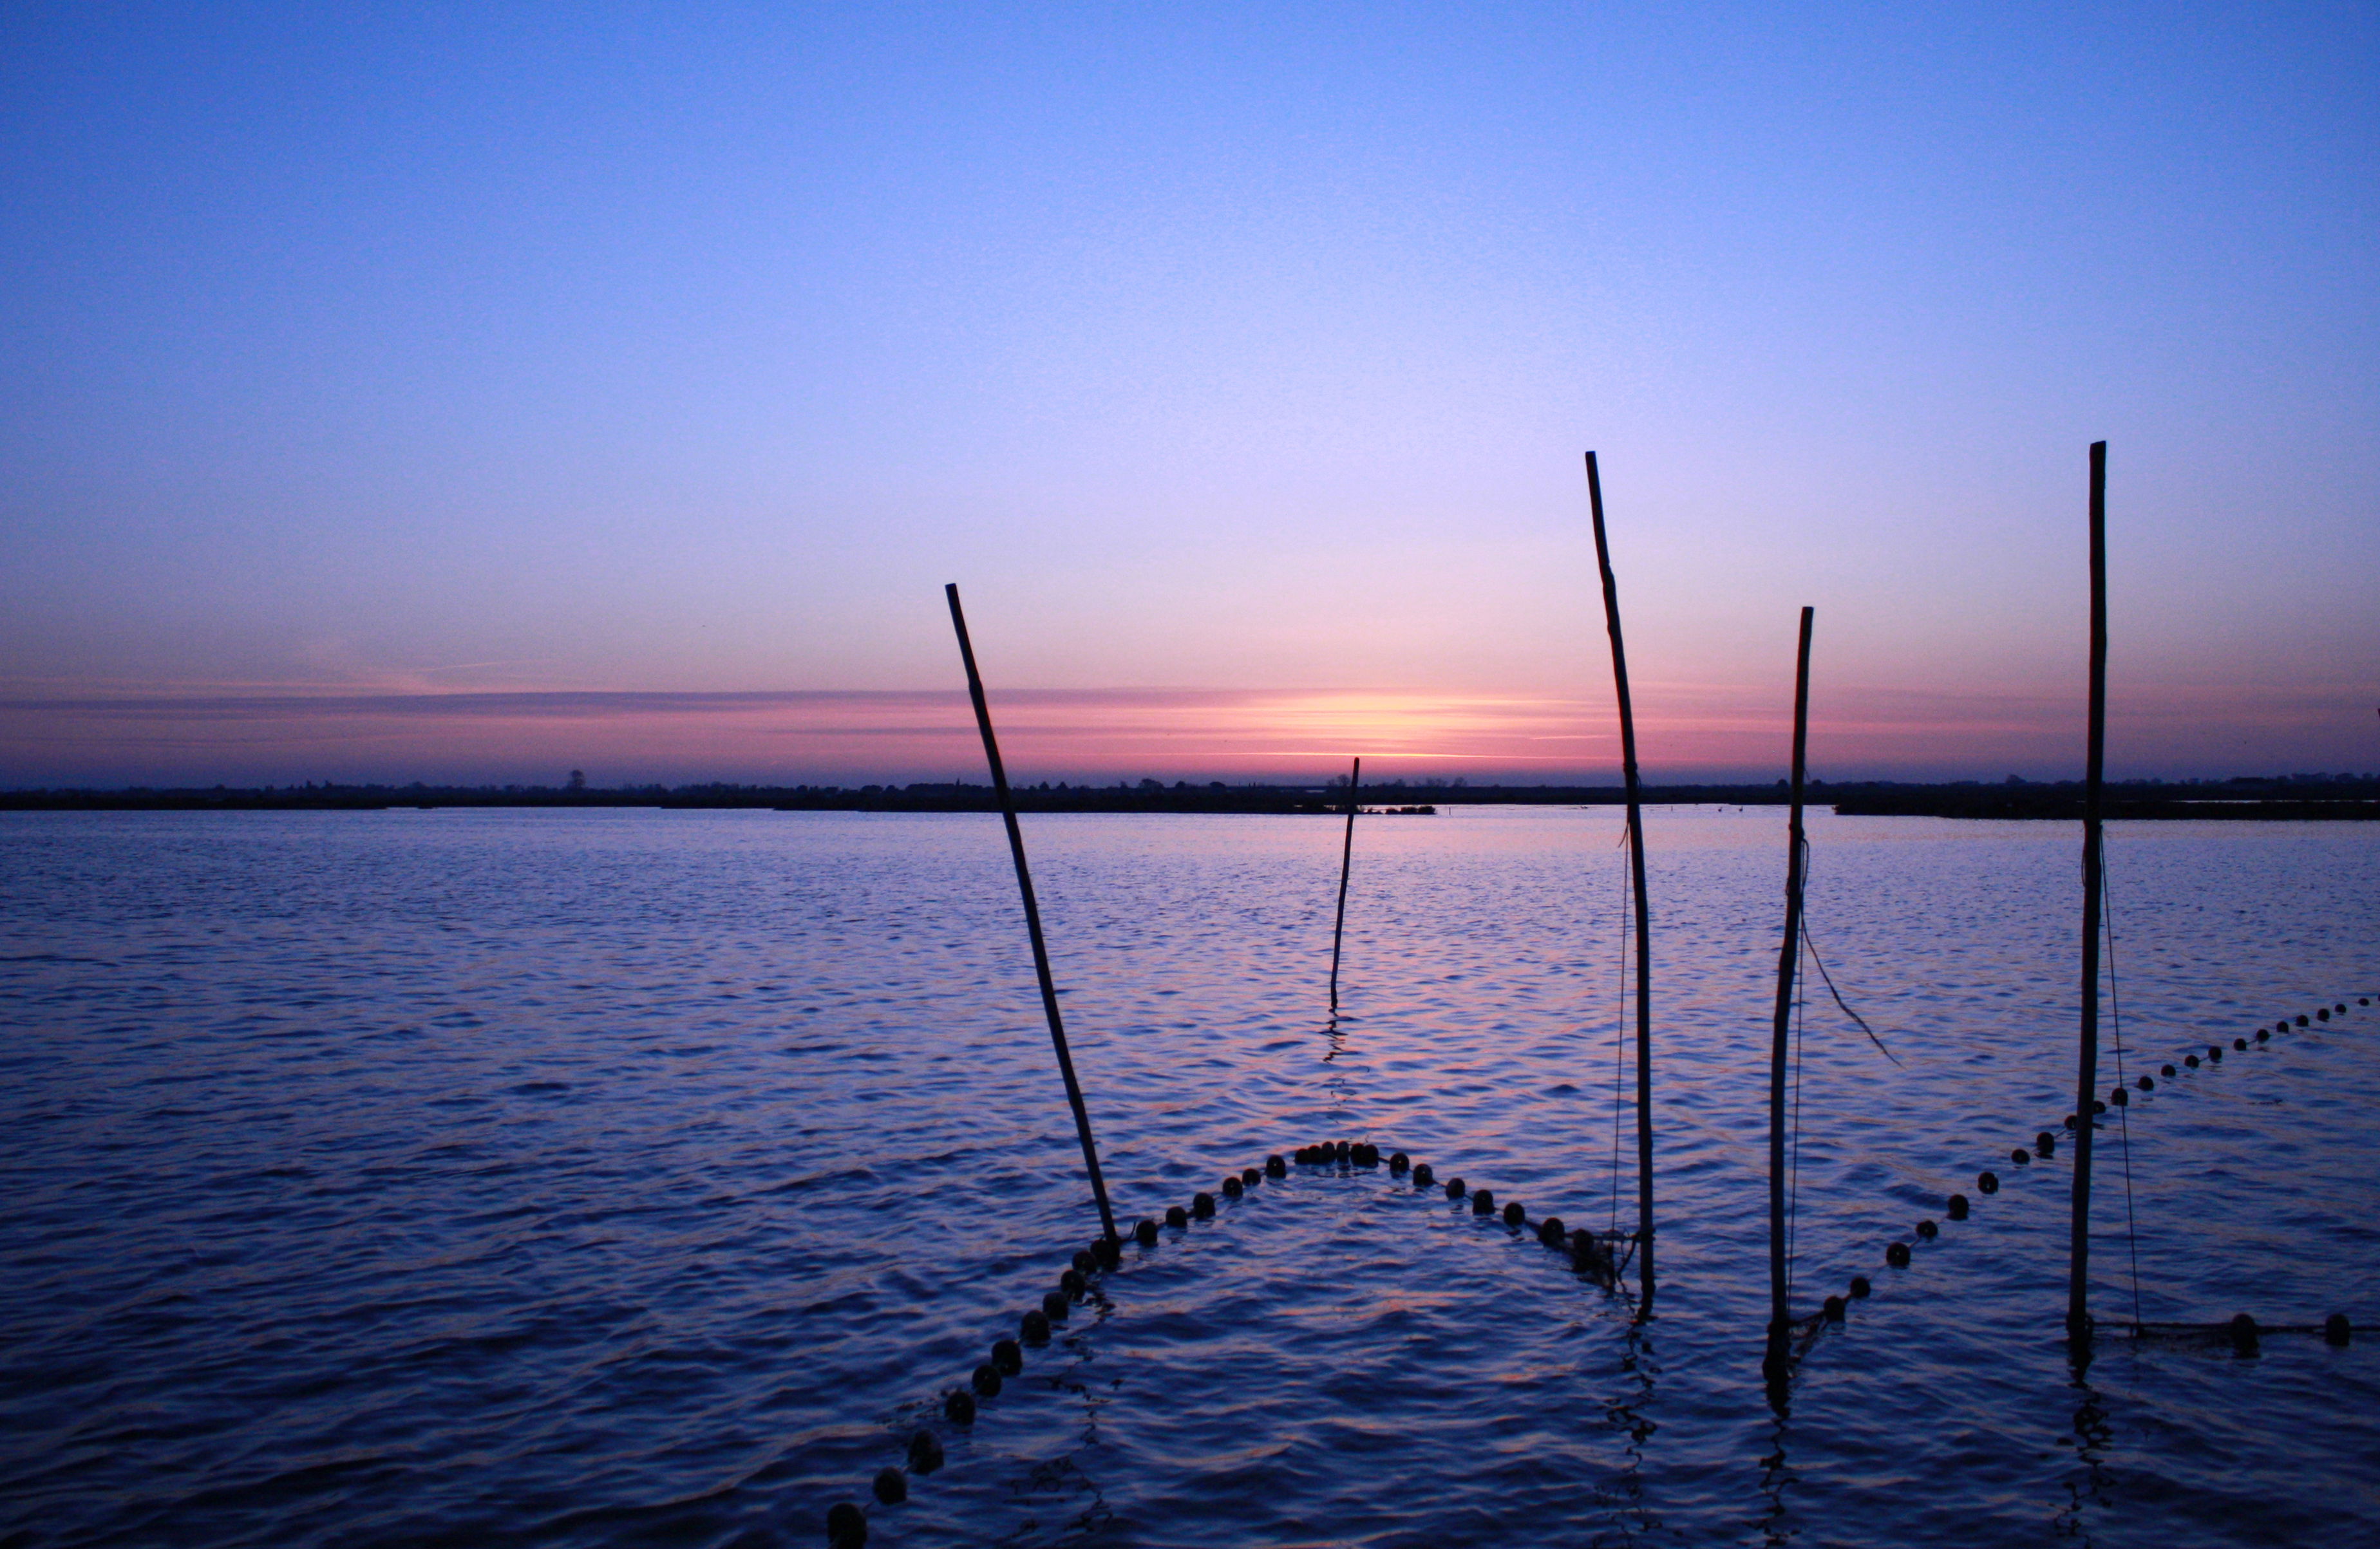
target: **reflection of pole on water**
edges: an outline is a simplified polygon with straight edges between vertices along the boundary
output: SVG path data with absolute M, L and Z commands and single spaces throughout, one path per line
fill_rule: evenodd
M 1596 453 L 1585 454 L 1592 521 L 1612 656 L 1621 743 L 1634 914 L 1637 1031 L 1637 1112 L 1640 1278 L 1642 1292 L 1638 1316 L 1650 1317 L 1655 1291 L 1654 1253 L 1653 1138 L 1651 1104 L 1649 907 L 1646 893 L 1640 791 L 1633 723 L 1615 575 L 1609 559 Z
M 1070 1055 L 1013 794 L 1008 784 L 955 583 L 946 585 L 946 596 L 967 677 L 972 701 L 1014 865 L 1045 1015 L 1075 1123 L 1106 1239 L 1118 1237 L 1084 1098 Z
M 1621 1543 L 1635 1543 L 1658 1531 L 1661 1525 L 1647 1503 L 1644 1476 L 1645 1448 L 1658 1428 L 1649 1414 L 1656 1398 L 1656 1381 L 1659 1370 L 1647 1328 L 1633 1323 L 1625 1329 L 1620 1366 L 1621 1387 L 1606 1409 L 1607 1424 L 1624 1438 L 1621 1449 L 1625 1461 L 1609 1487 L 1614 1508 L 1613 1522 Z
M 1775 1452 L 1759 1459 L 1761 1473 L 1760 1490 L 1767 1506 L 1758 1524 L 1762 1544 L 1782 1549 L 1791 1544 L 1795 1536 L 1791 1515 L 1786 1500 L 1786 1492 L 1797 1482 L 1786 1451 L 1788 1420 L 1780 1402 L 1771 1422 Z
M 1779 954 L 1771 1056 L 1769 1162 L 1769 1217 L 1770 1312 L 1764 1371 L 1772 1384 L 1781 1382 L 1789 1373 L 1791 1320 L 1785 1229 L 1786 1114 L 1789 1042 L 1802 928 L 1803 877 L 1803 810 L 1810 650 L 1815 610 L 1805 606 L 1801 612 L 1791 753 L 1784 938 Z
M 1352 840 L 1359 805 L 1360 756 L 1354 759 L 1349 781 L 1345 832 L 1342 847 L 1342 871 L 1338 891 L 1330 984 L 1330 1007 L 1334 1015 L 1338 1008 L 1338 986 L 1345 909 L 1352 858 Z
M 2105 524 L 2106 442 L 2092 443 L 2089 454 L 2089 571 L 2090 575 L 2089 694 L 2082 858 L 2083 906 L 2078 1083 L 2075 1113 L 2075 1154 L 2071 1202 L 2070 1293 L 2066 1328 L 2081 1361 L 2089 1360 L 2088 1276 L 2088 1228 L 2096 1074 L 2102 865 L 2102 797 L 2106 708 L 2107 607 Z

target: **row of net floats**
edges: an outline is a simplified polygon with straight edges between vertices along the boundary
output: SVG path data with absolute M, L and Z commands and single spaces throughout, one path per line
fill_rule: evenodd
M 1558 1215 L 1531 1222 L 1524 1205 L 1514 1200 L 1499 1205 L 1492 1189 L 1471 1189 L 1460 1175 L 1439 1180 L 1433 1168 L 1396 1150 L 1385 1158 L 1370 1142 L 1329 1141 L 1299 1147 L 1293 1154 L 1296 1166 L 1370 1169 L 1384 1165 L 1419 1194 L 1438 1188 L 1449 1201 L 1467 1200 L 1474 1216 L 1497 1219 L 1515 1234 L 1531 1233 L 1548 1249 L 1565 1253 L 1575 1269 L 1607 1289 L 1618 1284 L 1633 1254 L 1634 1234 L 1569 1228 Z M 947 1392 L 941 1406 L 947 1423 L 967 1427 L 977 1419 L 979 1399 L 996 1398 L 1007 1379 L 1022 1374 L 1026 1347 L 1041 1348 L 1088 1291 L 1093 1278 L 1122 1265 L 1122 1240 L 1103 1237 L 1076 1251 L 1054 1288 L 1019 1319 L 1018 1337 L 998 1338 L 965 1386 Z M 2344 1313 L 2332 1313 L 2322 1325 L 2261 1325 L 2242 1313 L 2223 1325 L 2145 1324 L 2124 1325 L 2136 1336 L 2227 1339 L 2238 1353 L 2254 1354 L 2261 1334 L 2317 1331 L 2335 1346 L 2350 1343 L 2353 1328 Z M 870 1491 L 879 1504 L 889 1507 L 906 1501 L 909 1477 L 931 1474 L 942 1465 L 945 1448 L 933 1430 L 922 1427 L 910 1438 L 906 1469 L 889 1465 L 875 1475 Z M 868 1514 L 856 1503 L 844 1502 L 830 1508 L 826 1531 L 832 1549 L 858 1549 L 868 1538 Z M 2232 1039 L 2232 1052 L 2242 1052 L 2294 1027 L 2304 1028 L 2347 1014 L 2347 1004 L 2338 1002 Z M 1264 1164 L 1221 1180 L 1221 1198 L 1235 1201 L 1266 1180 L 1286 1177 L 1292 1160 L 1275 1153 Z M 1874 1289 L 1866 1275 L 1853 1275 L 1845 1295 L 1827 1296 L 1821 1312 L 1800 1320 L 1806 1333 L 1846 1317 L 1849 1301 L 1866 1299 Z M 1179 1231 L 1217 1215 L 1218 1193 L 1202 1191 L 1165 1212 L 1165 1227 Z M 2013 1147 L 2010 1161 L 2018 1168 L 2056 1155 L 2057 1133 L 2046 1130 L 2037 1132 L 2032 1147 Z M 2160 1068 L 2164 1078 L 2223 1060 L 2224 1046 L 2214 1044 Z M 1162 1235 L 1157 1220 L 1143 1218 L 1129 1235 L 1145 1249 L 1155 1247 Z M 2119 1084 L 2093 1107 L 2093 1118 L 2131 1102 L 2131 1090 Z M 1902 1269 L 1912 1265 L 1912 1244 L 1895 1240 L 1886 1249 L 1887 1265 Z M 1953 1222 L 1969 1219 L 1973 1204 L 1964 1193 L 1950 1194 L 1944 1212 Z M 1913 1235 L 1926 1242 L 1940 1235 L 1938 1223 L 1929 1218 L 1918 1222 Z M 1985 1196 L 1999 1191 L 1999 1176 L 1985 1169 L 1975 1186 Z M 2156 1078 L 2143 1073 L 2133 1084 L 2142 1092 L 2154 1091 Z M 2082 1119 L 2070 1113 L 2060 1127 L 2071 1131 Z
M 1391 1176 L 1408 1180 L 1415 1194 L 1440 1189 L 1448 1201 L 1468 1199 L 1473 1216 L 1496 1219 L 1515 1234 L 1531 1233 L 1548 1249 L 1565 1254 L 1575 1270 L 1606 1289 L 1617 1285 L 1633 1254 L 1634 1234 L 1568 1228 L 1560 1216 L 1548 1216 L 1532 1224 L 1524 1206 L 1515 1201 L 1498 1205 L 1492 1189 L 1470 1189 L 1459 1175 L 1439 1180 L 1429 1163 L 1414 1163 L 1402 1150 L 1382 1156 L 1379 1147 L 1367 1142 L 1328 1141 L 1296 1148 L 1290 1157 L 1269 1155 L 1261 1168 L 1252 1167 L 1224 1178 L 1216 1192 L 1199 1191 L 1187 1205 L 1172 1205 L 1164 1214 L 1164 1227 L 1179 1232 L 1217 1214 L 1220 1200 L 1239 1200 L 1268 1179 L 1286 1178 L 1291 1165 L 1366 1170 L 1385 1165 Z M 946 1392 L 940 1408 L 947 1424 L 972 1426 L 982 1401 L 998 1398 L 1007 1380 L 1022 1374 L 1026 1349 L 1044 1347 L 1099 1276 L 1121 1267 L 1123 1239 L 1102 1237 L 1075 1251 L 1055 1286 L 1018 1319 L 1018 1335 L 997 1339 L 964 1386 Z M 887 1465 L 872 1478 L 870 1493 L 881 1507 L 905 1502 L 911 1476 L 931 1475 L 944 1464 L 945 1447 L 933 1429 L 920 1427 L 910 1436 L 905 1466 Z M 833 1505 L 827 1516 L 827 1538 L 832 1549 L 857 1549 L 868 1541 L 868 1512 L 854 1501 Z M 1162 1234 L 1158 1221 L 1143 1217 L 1127 1235 L 1144 1249 L 1156 1247 Z
M 2319 1325 L 2261 1325 L 2244 1312 L 2223 1324 L 2139 1324 L 2117 1325 L 2137 1336 L 2226 1338 L 2239 1354 L 2254 1354 L 2261 1334 L 2286 1332 L 2321 1333 L 2334 1346 L 2350 1343 L 2353 1326 L 2344 1313 L 2332 1313 Z M 2329 1022 L 2349 1012 L 2345 1001 L 2283 1019 L 2231 1041 L 2231 1052 L 2242 1052 L 2269 1042 L 2274 1035 Z M 1850 1301 L 1870 1297 L 1874 1287 L 1866 1276 L 1854 1274 L 1848 1284 L 1848 1295 L 1828 1295 L 1819 1313 L 1799 1319 L 1802 1333 L 1809 1335 L 1824 1325 L 1844 1320 Z M 2227 1049 L 2218 1042 L 2182 1057 L 2180 1066 L 2165 1062 L 2157 1074 L 2170 1081 L 2185 1071 L 2221 1063 Z M 2036 1133 L 2032 1147 L 2012 1147 L 2010 1161 L 2018 1168 L 2056 1155 L 2058 1132 L 2046 1129 Z M 2111 1088 L 2107 1098 L 2092 1103 L 2093 1119 L 2130 1104 L 2131 1090 L 2120 1083 Z M 1895 1270 L 1911 1266 L 1913 1245 L 1897 1239 L 1887 1245 L 1884 1258 Z M 1945 1203 L 1945 1216 L 1953 1222 L 1968 1220 L 1973 1204 L 1963 1192 L 1953 1192 Z M 1936 1240 L 1942 1228 L 1934 1219 L 1923 1218 L 1916 1224 L 1913 1234 L 1921 1242 Z M 1978 1174 L 1976 1188 L 1985 1195 L 1998 1193 L 2001 1180 L 1996 1172 L 1986 1169 Z M 2143 1073 L 2132 1084 L 2143 1093 L 2155 1091 L 2157 1077 Z M 2082 1120 L 2078 1114 L 2066 1114 L 2059 1128 L 2073 1131 Z M 2370 997 L 2358 997 L 2356 1005 L 2368 1008 Z

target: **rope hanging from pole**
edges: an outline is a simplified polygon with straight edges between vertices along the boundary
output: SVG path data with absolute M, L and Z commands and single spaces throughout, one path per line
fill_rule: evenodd
M 1896 1065 L 1902 1063 L 1861 1015 L 1850 1006 L 1836 986 L 1808 930 L 1805 917 L 1803 933 L 1813 964 L 1817 968 L 1822 980 L 1838 1007 L 1868 1038 L 1876 1047 Z

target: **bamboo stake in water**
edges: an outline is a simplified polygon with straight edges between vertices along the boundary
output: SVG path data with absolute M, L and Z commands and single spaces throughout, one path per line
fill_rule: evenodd
M 1655 1292 L 1653 1150 L 1651 1062 L 1649 919 L 1636 747 L 1615 575 L 1609 560 L 1596 453 L 1585 454 L 1592 520 L 1612 655 L 1621 740 L 1636 939 L 1635 967 L 1637 1022 L 1637 1111 L 1640 1279 L 1642 1288 L 1639 1318 L 1651 1316 Z
M 1771 1312 L 1765 1370 L 1772 1381 L 1781 1380 L 1787 1372 L 1790 1315 L 1785 1227 L 1786 1123 L 1789 1047 L 1794 985 L 1800 953 L 1803 882 L 1803 805 L 1810 653 L 1815 610 L 1806 606 L 1801 611 L 1791 756 L 1784 940 L 1779 954 L 1771 1056 L 1769 1166 L 1769 1254 L 1771 1279 Z
M 1338 985 L 1345 907 L 1352 860 L 1352 841 L 1359 803 L 1357 790 L 1360 775 L 1360 757 L 1355 757 L 1351 771 L 1345 835 L 1342 846 L 1342 873 L 1339 888 L 1330 983 L 1330 1007 L 1334 1015 L 1338 1009 Z
M 1099 1159 L 1086 1104 L 1069 1050 L 1014 799 L 1006 777 L 955 584 L 948 584 L 946 596 L 966 672 L 973 705 L 1014 865 L 1045 1015 L 1075 1120 L 1105 1236 L 1114 1240 L 1118 1235 Z
M 2072 1187 L 2070 1291 L 2067 1327 L 2070 1339 L 2087 1341 L 2088 1235 L 2098 1026 L 2099 929 L 2102 902 L 2102 798 L 2106 708 L 2107 605 L 2105 524 L 2106 442 L 2092 443 L 2089 455 L 2090 656 L 2088 720 L 2082 858 L 2083 907 L 2078 1083 L 2075 1111 L 2076 1144 Z

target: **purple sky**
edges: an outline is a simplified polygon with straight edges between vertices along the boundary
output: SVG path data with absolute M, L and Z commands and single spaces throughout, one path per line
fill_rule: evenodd
M 2198 775 L 2380 768 L 2380 18 L 2369 7 L 948 7 L 17 6 L 0 22 L 0 785 L 383 780 L 899 780 L 977 774 L 940 585 L 959 580 L 1021 779 L 1327 773 L 1358 752 L 1383 774 L 1608 778 L 1614 739 L 1579 454 L 1599 449 L 1652 773 L 1772 776 L 1782 762 L 1796 610 L 1818 608 L 1814 763 L 1827 776 L 2070 776 L 2081 765 L 2085 446 L 2111 442 L 2113 773 Z

